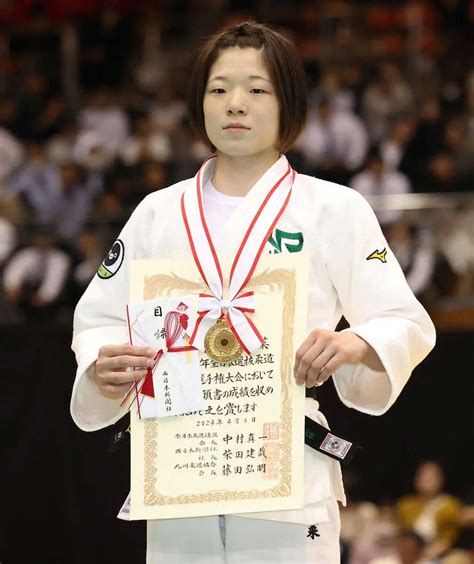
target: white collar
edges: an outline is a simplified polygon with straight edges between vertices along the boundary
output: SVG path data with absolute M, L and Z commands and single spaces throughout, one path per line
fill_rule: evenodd
M 242 204 L 237 208 L 223 228 L 218 241 L 213 241 L 217 252 L 221 256 L 234 256 L 242 240 L 243 234 L 241 226 L 247 224 L 245 218 L 256 214 L 261 203 L 263 194 L 285 173 L 288 168 L 288 161 L 285 155 L 281 155 L 277 161 L 260 177 L 248 192 L 242 199 Z M 215 172 L 216 162 L 216 157 L 211 157 L 202 166 L 201 172 L 202 186 L 208 180 L 212 179 Z

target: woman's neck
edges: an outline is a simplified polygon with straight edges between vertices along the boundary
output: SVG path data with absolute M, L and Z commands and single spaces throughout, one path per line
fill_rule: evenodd
M 212 181 L 215 188 L 222 193 L 231 196 L 245 196 L 262 175 L 279 159 L 280 155 L 278 151 L 272 151 L 264 155 L 260 154 L 256 155 L 232 157 L 218 152 L 215 172 Z

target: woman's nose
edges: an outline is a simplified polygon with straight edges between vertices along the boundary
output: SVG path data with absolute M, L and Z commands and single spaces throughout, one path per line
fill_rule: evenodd
M 247 109 L 244 98 L 240 92 L 236 92 L 231 95 L 228 103 L 227 112 L 230 114 L 241 114 L 246 113 Z

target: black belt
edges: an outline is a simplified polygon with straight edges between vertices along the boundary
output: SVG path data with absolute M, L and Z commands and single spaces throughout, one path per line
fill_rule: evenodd
M 350 463 L 359 447 L 359 444 L 340 437 L 336 435 L 323 426 L 306 416 L 305 419 L 305 444 L 318 451 L 337 460 L 345 465 Z
M 352 442 L 337 436 L 326 428 L 306 416 L 305 419 L 305 444 L 318 451 L 337 460 L 343 464 L 349 464 L 359 447 L 358 443 Z M 109 449 L 111 453 L 130 441 L 129 423 L 128 417 L 116 424 L 114 428 Z

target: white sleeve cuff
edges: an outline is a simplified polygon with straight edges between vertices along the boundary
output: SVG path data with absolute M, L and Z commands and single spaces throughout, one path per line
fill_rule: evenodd
M 394 402 L 411 374 L 410 365 L 404 362 L 405 355 L 400 353 L 395 342 L 390 341 L 391 336 L 390 327 L 395 328 L 386 320 L 379 319 L 345 329 L 356 334 L 367 342 L 376 351 L 386 371 L 376 371 L 361 363 L 353 365 L 344 365 L 339 368 L 334 375 L 334 381 L 337 392 L 342 402 L 347 406 L 372 415 L 380 415 L 386 412 Z
M 128 342 L 128 332 L 126 327 L 104 327 L 100 328 L 87 330 L 79 334 L 74 340 L 72 347 L 76 354 L 78 365 L 77 373 L 71 399 L 71 416 L 78 427 L 85 431 L 94 431 L 113 424 L 121 418 L 127 412 L 127 405 L 120 407 L 121 399 L 111 399 L 101 395 L 98 387 L 87 373 L 97 358 L 99 350 L 102 346 L 110 344 L 122 344 Z

